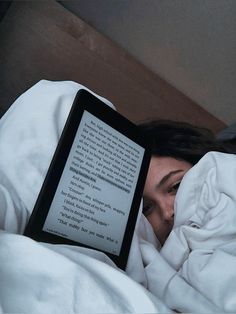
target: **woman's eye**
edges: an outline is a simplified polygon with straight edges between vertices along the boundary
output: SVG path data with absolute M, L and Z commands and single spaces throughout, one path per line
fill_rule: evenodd
M 168 189 L 168 193 L 171 193 L 176 194 L 180 185 L 181 181 L 178 182 L 172 186 Z

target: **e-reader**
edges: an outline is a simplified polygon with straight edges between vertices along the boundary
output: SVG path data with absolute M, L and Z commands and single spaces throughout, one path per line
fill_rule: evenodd
M 150 160 L 150 149 L 147 140 L 136 125 L 111 108 L 85 89 L 81 89 L 76 95 L 51 163 L 24 234 L 38 241 L 59 244 L 68 244 L 81 246 L 101 251 L 108 255 L 121 269 L 125 269 L 131 244 Z

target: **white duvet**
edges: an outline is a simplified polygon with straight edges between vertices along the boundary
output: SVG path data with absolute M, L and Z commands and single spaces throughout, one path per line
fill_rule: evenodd
M 159 251 L 158 243 L 149 224 L 144 217 L 140 215 L 134 236 L 126 272 L 119 270 L 105 255 L 94 250 L 65 245 L 57 245 L 38 243 L 21 235 L 30 215 L 75 95 L 78 89 L 85 87 L 73 82 L 58 82 L 40 81 L 18 99 L 0 121 L 0 308 L 0 312 L 6 313 L 168 313 L 173 309 L 183 312 L 236 312 L 236 183 L 236 163 L 235 156 L 217 153 L 209 153 L 194 167 L 186 175 L 177 194 L 175 220 L 174 228 L 163 248 Z M 107 100 L 103 99 L 107 104 L 113 106 Z

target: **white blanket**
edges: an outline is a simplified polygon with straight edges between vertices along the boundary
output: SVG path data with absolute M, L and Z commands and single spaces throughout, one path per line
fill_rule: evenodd
M 212 152 L 207 154 L 185 175 L 176 197 L 175 216 L 174 227 L 170 235 L 159 253 L 153 250 L 146 261 L 146 272 L 148 279 L 148 289 L 162 299 L 169 306 L 183 312 L 197 312 L 202 313 L 215 312 L 236 312 L 236 155 Z M 147 253 L 151 248 L 143 248 Z
M 75 95 L 78 89 L 85 87 L 73 82 L 57 82 L 41 81 L 20 97 L 0 121 L 0 230 L 0 296 L 0 312 L 7 313 L 80 313 L 122 313 L 126 312 L 139 313 L 167 313 L 173 309 L 183 312 L 202 312 L 206 313 L 236 311 L 236 192 L 236 156 L 217 153 L 209 153 L 194 167 L 189 171 L 182 182 L 176 198 L 175 219 L 174 228 L 163 248 L 159 251 L 158 243 L 147 220 L 140 214 L 131 248 L 126 273 L 119 270 L 106 255 L 93 250 L 65 245 L 57 245 L 38 243 L 21 235 L 30 215 Z M 107 100 L 103 99 L 107 104 L 112 106 Z

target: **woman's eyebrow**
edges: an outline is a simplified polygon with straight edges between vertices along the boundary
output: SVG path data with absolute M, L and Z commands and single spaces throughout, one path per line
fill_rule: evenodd
M 170 177 L 180 172 L 182 172 L 185 170 L 180 169 L 179 170 L 171 171 L 161 179 L 159 183 L 157 184 L 157 188 L 158 187 L 165 184 L 166 182 L 167 181 L 168 181 Z

